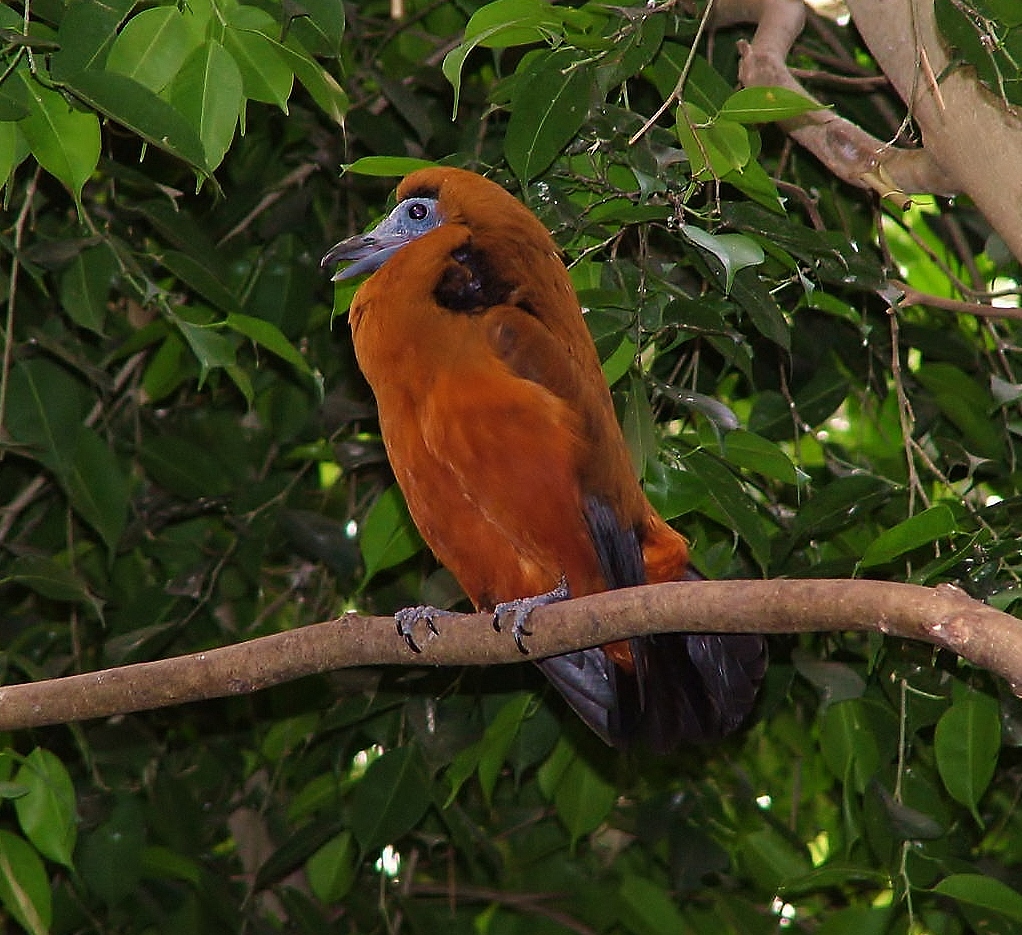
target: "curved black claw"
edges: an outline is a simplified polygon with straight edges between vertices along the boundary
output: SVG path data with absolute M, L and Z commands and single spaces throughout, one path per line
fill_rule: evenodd
M 524 637 L 531 635 L 532 631 L 527 628 L 526 623 L 530 615 L 536 608 L 568 599 L 570 595 L 566 579 L 562 576 L 557 587 L 550 591 L 530 597 L 516 599 L 499 603 L 495 606 L 493 614 L 493 625 L 495 630 L 501 631 L 501 618 L 508 614 L 513 615 L 511 630 L 512 635 L 520 652 L 527 656 L 529 652 L 524 643 Z
M 415 653 L 420 653 L 421 649 L 414 639 L 414 631 L 417 625 L 423 623 L 432 635 L 439 636 L 439 632 L 434 621 L 437 617 L 451 615 L 452 612 L 427 605 L 419 605 L 401 609 L 394 614 L 398 634 L 404 639 L 409 649 Z

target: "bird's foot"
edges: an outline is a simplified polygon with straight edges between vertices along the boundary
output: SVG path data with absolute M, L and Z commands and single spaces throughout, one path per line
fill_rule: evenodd
M 527 655 L 529 651 L 524 644 L 524 637 L 532 635 L 526 625 L 528 618 L 536 608 L 568 599 L 570 595 L 566 579 L 562 576 L 557 587 L 550 591 L 530 597 L 516 599 L 500 603 L 495 606 L 493 614 L 493 625 L 495 630 L 500 631 L 502 618 L 508 615 L 512 616 L 511 633 L 521 653 Z
M 398 634 L 404 639 L 409 649 L 415 653 L 420 653 L 421 649 L 414 637 L 415 628 L 420 624 L 424 624 L 431 635 L 439 636 L 439 631 L 436 626 L 435 621 L 437 617 L 452 615 L 452 612 L 427 605 L 419 605 L 401 609 L 394 615 Z

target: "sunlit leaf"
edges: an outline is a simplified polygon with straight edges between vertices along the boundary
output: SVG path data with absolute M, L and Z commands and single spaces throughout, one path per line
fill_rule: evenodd
M 48 935 L 52 919 L 52 897 L 46 870 L 37 852 L 24 840 L 8 831 L 0 829 L 0 900 L 7 911 L 30 935 Z
M 865 568 L 889 562 L 907 552 L 953 534 L 957 527 L 954 515 L 950 508 L 943 504 L 938 504 L 907 519 L 885 531 L 872 541 L 859 562 L 859 567 Z
M 357 872 L 357 851 L 351 831 L 343 831 L 325 844 L 309 858 L 306 867 L 310 886 L 316 897 L 326 903 L 336 902 L 344 897 L 350 889 L 356 878 Z
M 252 6 L 239 6 L 233 8 L 224 40 L 225 47 L 235 60 L 242 75 L 244 95 L 248 98 L 274 104 L 286 113 L 288 99 L 292 89 L 294 74 L 279 43 L 275 41 L 276 23 L 267 13 Z
M 188 121 L 202 142 L 206 165 L 214 169 L 220 164 L 234 136 L 244 99 L 242 75 L 234 59 L 221 43 L 208 39 L 205 44 L 195 49 L 186 59 L 166 91 L 169 101 Z
M 455 90 L 453 114 L 457 114 L 460 96 L 463 67 L 469 55 L 476 47 L 502 48 L 533 43 L 553 36 L 560 28 L 562 20 L 559 9 L 539 0 L 495 0 L 474 12 L 466 26 L 461 43 L 445 56 L 441 70 Z
M 426 168 L 436 164 L 429 161 L 412 157 L 394 156 L 370 156 L 361 158 L 350 164 L 343 167 L 345 172 L 363 175 L 385 177 L 389 176 L 400 177 L 422 168 Z
M 160 6 L 139 12 L 127 22 L 112 45 L 105 68 L 130 78 L 154 92 L 162 91 L 177 74 L 188 57 L 199 46 L 198 37 L 186 26 L 182 13 L 174 6 Z
M 97 166 L 100 153 L 101 138 L 99 122 L 95 114 L 73 108 L 64 96 L 35 80 L 26 69 L 17 68 L 9 80 L 20 85 L 18 98 L 28 109 L 28 115 L 17 123 L 33 154 L 43 168 L 57 178 L 70 190 L 76 201 L 80 200 L 82 188 Z
M 376 500 L 362 524 L 360 531 L 360 546 L 365 566 L 365 582 L 369 581 L 376 573 L 399 563 L 420 551 L 424 545 L 412 521 L 399 488 L 394 484 Z
M 784 120 L 820 108 L 819 104 L 800 93 L 781 87 L 756 86 L 743 88 L 733 93 L 718 113 L 718 117 L 742 123 L 763 123 Z
M 77 837 L 78 823 L 74 786 L 66 769 L 58 757 L 48 750 L 36 748 L 27 756 L 14 779 L 29 791 L 15 800 L 14 804 L 20 827 L 28 839 L 44 856 L 69 868 L 73 868 L 73 853 Z

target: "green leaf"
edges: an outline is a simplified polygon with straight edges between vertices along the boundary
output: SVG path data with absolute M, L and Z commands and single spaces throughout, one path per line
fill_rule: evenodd
M 702 180 L 721 179 L 742 168 L 749 162 L 752 152 L 748 131 L 741 125 L 732 121 L 711 119 L 704 110 L 684 100 L 679 106 L 676 127 L 677 136 L 689 159 L 692 177 Z
M 640 478 L 646 474 L 647 465 L 656 459 L 659 448 L 659 439 L 658 430 L 643 382 L 637 375 L 633 375 L 629 382 L 629 391 L 622 423 L 622 428 L 636 473 Z
M 28 449 L 39 461 L 58 474 L 71 462 L 75 448 L 75 440 L 85 414 L 88 399 L 84 386 L 63 368 L 48 360 L 39 357 L 17 361 L 12 371 L 8 389 L 6 428 L 13 442 Z
M 212 368 L 226 368 L 236 365 L 236 348 L 234 342 L 214 330 L 214 326 L 195 325 L 176 316 L 174 323 L 194 354 L 200 366 L 200 377 L 199 382 L 201 387 Z
M 89 0 L 89 2 L 79 2 L 66 4 L 56 37 L 59 49 L 51 58 L 52 77 L 61 83 L 71 74 L 88 69 L 101 69 L 117 34 L 117 29 L 135 4 L 135 0 Z
M 17 123 L 35 158 L 43 168 L 58 179 L 70 190 L 76 202 L 80 204 L 82 187 L 97 167 L 100 153 L 101 139 L 99 121 L 95 114 L 73 108 L 63 95 L 44 86 L 32 77 L 26 69 L 17 68 L 9 80 L 20 84 L 17 98 L 28 107 L 28 115 Z
M 995 772 L 1001 741 L 1000 709 L 996 699 L 981 692 L 969 690 L 958 697 L 938 721 L 934 737 L 934 749 L 939 773 L 949 795 L 971 811 L 978 825 L 983 826 L 978 810 L 978 805 Z
M 895 754 L 897 741 L 897 727 L 892 711 L 876 702 L 865 698 L 852 698 L 831 704 L 825 710 L 820 725 L 820 750 L 827 765 L 838 780 L 844 781 L 850 777 L 856 789 L 861 795 L 876 774 Z
M 303 86 L 323 112 L 338 126 L 342 126 L 350 105 L 348 96 L 331 74 L 307 54 L 303 49 L 297 48 L 293 37 L 289 37 L 278 50 Z
M 1005 440 L 997 425 L 989 416 L 997 406 L 988 390 L 952 364 L 939 362 L 924 365 L 915 371 L 915 377 L 933 396 L 940 408 L 950 421 L 962 432 L 967 447 L 976 454 L 986 458 L 997 459 L 1003 455 Z
M 159 259 L 161 264 L 215 307 L 226 312 L 234 312 L 239 310 L 238 300 L 234 292 L 226 286 L 220 277 L 219 272 L 212 267 L 207 259 L 198 258 L 189 253 L 172 250 L 165 250 L 160 253 Z
M 542 57 L 540 61 L 532 60 L 528 71 L 516 86 L 511 115 L 505 136 L 504 150 L 509 166 L 524 184 L 547 169 L 558 154 L 579 130 L 588 112 L 592 81 L 589 67 L 577 60 L 577 54 L 571 50 L 557 50 Z
M 37 747 L 27 756 L 15 777 L 15 781 L 28 789 L 27 794 L 16 799 L 14 803 L 19 825 L 30 842 L 44 856 L 69 868 L 73 868 L 73 853 L 77 837 L 76 795 L 71 778 L 61 761 L 53 753 Z
M 688 239 L 714 256 L 723 266 L 725 277 L 725 294 L 730 292 L 737 272 L 743 268 L 763 264 L 765 257 L 762 248 L 748 236 L 741 234 L 712 235 L 693 225 L 682 225 L 681 230 Z
M 610 814 L 617 800 L 617 789 L 583 757 L 575 754 L 564 764 L 552 789 L 547 793 L 552 799 L 558 817 L 568 832 L 573 843 L 596 829 Z
M 559 10 L 542 0 L 496 0 L 475 11 L 467 23 L 461 44 L 446 54 L 442 66 L 442 72 L 454 88 L 453 116 L 457 115 L 460 96 L 462 69 L 467 58 L 476 47 L 503 48 L 534 43 L 554 36 L 560 31 L 563 21 Z
M 690 927 L 678 907 L 672 894 L 648 878 L 628 873 L 620 883 L 619 896 L 624 908 L 621 917 L 629 929 L 638 935 L 675 935 L 690 931 Z
M 648 463 L 644 489 L 651 503 L 664 519 L 670 520 L 692 511 L 701 509 L 708 496 L 706 485 L 692 473 L 669 466 L 660 461 Z
M 34 555 L 23 555 L 16 558 L 10 565 L 0 583 L 18 583 L 49 599 L 92 607 L 98 615 L 102 605 L 100 601 L 91 594 L 85 581 L 71 570 L 46 556 Z
M 356 787 L 351 799 L 351 830 L 363 853 L 371 852 L 392 843 L 415 827 L 422 818 L 430 804 L 431 784 L 417 746 L 408 745 L 387 752 L 371 763 Z
M 348 893 L 357 876 L 358 856 L 352 833 L 346 830 L 341 832 L 317 850 L 306 863 L 306 871 L 310 888 L 317 898 L 327 904 L 339 902 Z
M 14 171 L 30 153 L 29 145 L 15 122 L 6 122 L 0 121 L 0 189 L 6 184 Z
M 740 424 L 738 418 L 732 409 L 716 398 L 689 389 L 685 389 L 661 382 L 653 378 L 652 383 L 657 393 L 664 396 L 690 410 L 700 413 L 708 419 L 717 438 L 737 429 Z
M 199 37 L 186 25 L 184 15 L 175 6 L 160 6 L 142 11 L 130 19 L 121 30 L 111 48 L 106 64 L 108 70 L 128 77 L 156 93 L 162 91 L 176 76 L 188 58 L 200 45 Z
M 148 434 L 138 451 L 138 455 L 145 470 L 155 483 L 180 498 L 190 500 L 220 496 L 227 493 L 232 487 L 232 482 L 221 459 L 212 451 L 178 435 L 162 435 Z
M 287 3 L 283 5 L 284 14 L 293 17 L 289 28 L 300 34 L 302 41 L 312 54 L 336 57 L 340 56 L 343 47 L 346 23 L 344 4 L 335 0 L 301 0 L 301 3 Z
M 144 815 L 139 800 L 125 795 L 118 800 L 105 820 L 81 836 L 76 865 L 90 892 L 101 899 L 108 907 L 116 906 L 138 889 L 142 871 L 146 832 Z
M 788 882 L 802 879 L 812 868 L 806 852 L 775 828 L 768 825 L 742 836 L 737 845 L 741 860 L 748 872 L 765 891 L 776 891 Z
M 1022 923 L 1022 895 L 999 880 L 987 875 L 963 873 L 948 875 L 933 887 L 932 891 L 967 905 L 996 912 L 1018 923 Z
M 397 485 L 393 485 L 378 498 L 370 509 L 360 529 L 360 547 L 365 567 L 363 586 L 378 572 L 396 565 L 422 550 L 424 544 L 411 518 L 401 492 Z
M 192 379 L 198 374 L 193 355 L 188 354 L 187 345 L 177 333 L 170 333 L 165 338 L 150 359 L 143 373 L 142 384 L 146 399 L 150 402 L 157 402 L 169 395 L 186 380 Z
M 101 245 L 79 252 L 60 276 L 60 295 L 61 305 L 70 318 L 78 325 L 99 335 L 103 334 L 109 296 L 118 272 L 116 258 L 107 246 Z
M 783 120 L 811 111 L 821 109 L 821 105 L 802 94 L 782 87 L 757 86 L 740 89 L 731 95 L 718 113 L 718 117 L 744 124 L 749 123 L 765 123 Z
M 314 372 L 303 355 L 286 339 L 277 326 L 263 319 L 239 313 L 230 313 L 227 317 L 225 323 L 228 328 L 240 334 L 284 360 L 301 373 L 313 379 L 322 394 L 322 377 Z
M 84 387 L 62 368 L 44 359 L 18 361 L 12 372 L 9 388 L 8 411 L 8 430 L 13 441 L 24 447 L 53 473 L 67 495 L 73 509 L 100 534 L 109 550 L 114 550 L 127 518 L 128 484 L 117 459 L 104 440 L 93 430 L 82 424 L 84 406 L 86 399 Z
M 602 367 L 606 381 L 612 387 L 622 377 L 626 374 L 636 360 L 637 346 L 633 340 L 627 336 L 622 338 L 616 350 L 603 362 Z
M 190 54 L 167 89 L 168 100 L 187 120 L 202 142 L 206 165 L 212 170 L 219 165 L 232 141 L 244 103 L 242 75 L 233 57 L 219 42 L 211 39 Z
M 447 778 L 451 786 L 451 791 L 445 803 L 445 808 L 452 804 L 465 781 L 477 770 L 486 803 L 490 805 L 495 785 L 508 754 L 518 735 L 520 727 L 534 705 L 534 696 L 530 693 L 524 692 L 515 696 L 503 706 L 488 726 L 481 739 L 460 752 L 453 760 L 447 772 Z
M 879 507 L 889 500 L 892 491 L 890 485 L 881 478 L 862 474 L 840 477 L 823 487 L 801 505 L 790 529 L 790 536 L 793 542 L 808 538 L 832 536 L 835 531 L 863 519 L 866 514 Z
M 277 105 L 285 114 L 295 75 L 280 44 L 273 39 L 276 23 L 267 13 L 254 7 L 238 5 L 230 11 L 224 39 L 225 47 L 235 60 L 242 75 L 244 96 L 248 98 Z
M 15 920 L 31 935 L 48 935 L 52 919 L 52 899 L 48 876 L 42 861 L 37 853 L 26 841 L 6 830 L 0 830 L 0 902 Z
M 419 169 L 431 167 L 437 164 L 431 161 L 412 157 L 390 156 L 370 156 L 360 158 L 353 163 L 343 166 L 343 172 L 378 177 L 401 177 Z
M 201 884 L 203 876 L 203 867 L 199 862 L 174 851 L 168 847 L 148 845 L 143 849 L 142 864 L 142 873 L 145 878 L 160 880 L 179 880 L 197 887 Z
M 857 567 L 866 568 L 892 561 L 905 553 L 934 542 L 939 539 L 953 535 L 958 527 L 952 510 L 946 504 L 938 504 L 901 522 L 877 536 L 866 549 Z
M 753 270 L 749 268 L 743 268 L 736 271 L 731 295 L 749 317 L 758 332 L 787 352 L 791 350 L 791 329 L 773 295 Z
M 777 444 L 743 429 L 734 429 L 724 436 L 722 444 L 722 453 L 726 460 L 732 464 L 787 484 L 797 484 L 800 479 L 799 471 L 791 460 Z
M 112 556 L 127 520 L 129 495 L 129 482 L 116 456 L 105 440 L 89 427 L 81 426 L 77 434 L 73 460 L 62 467 L 61 478 L 69 497 L 72 508 L 99 533 Z
M 722 468 L 720 461 L 701 451 L 693 451 L 685 457 L 685 466 L 699 478 L 705 486 L 710 500 L 721 512 L 716 518 L 722 521 L 746 542 L 757 564 L 765 571 L 770 557 L 770 544 L 766 529 L 751 500 L 738 480 L 727 470 Z
M 179 158 L 201 173 L 210 174 L 204 149 L 196 129 L 172 105 L 138 82 L 119 74 L 97 71 L 80 71 L 67 76 L 63 82 L 70 91 L 105 116 L 123 125 L 147 142 Z

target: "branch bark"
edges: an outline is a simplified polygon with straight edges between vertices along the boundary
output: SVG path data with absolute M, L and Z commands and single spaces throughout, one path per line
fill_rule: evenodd
M 1022 258 L 1022 179 L 1018 155 L 1022 150 L 1022 121 L 979 81 L 971 69 L 950 67 L 950 57 L 937 31 L 933 0 L 846 0 L 857 29 L 879 65 L 905 103 L 922 137 L 922 148 L 897 147 L 874 136 L 831 110 L 819 110 L 779 125 L 799 143 L 817 156 L 835 175 L 852 185 L 873 190 L 906 206 L 908 193 L 968 194 L 1017 258 Z M 718 27 L 746 21 L 758 24 L 752 41 L 740 43 L 739 79 L 747 86 L 783 86 L 812 98 L 787 66 L 786 59 L 806 20 L 804 0 L 718 0 L 713 23 Z
M 1022 121 L 979 81 L 972 69 L 951 66 L 950 56 L 937 30 L 934 0 L 847 0 L 847 5 L 861 37 L 906 104 L 921 133 L 924 148 L 955 182 L 957 189 L 968 195 L 1003 239 L 1016 258 L 1022 259 L 1022 174 L 1019 155 L 1022 151 Z M 942 75 L 938 82 L 930 76 Z
M 494 632 L 489 614 L 455 615 L 438 619 L 441 636 L 423 635 L 420 655 L 411 653 L 396 632 L 393 619 L 355 615 L 196 654 L 45 681 L 0 687 L 0 729 L 8 730 L 84 720 L 251 692 L 313 674 L 349 667 L 375 665 L 484 665 L 520 663 L 641 634 L 678 631 L 787 633 L 817 631 L 868 630 L 923 641 L 948 649 L 1007 680 L 1013 692 L 1022 695 L 1022 621 L 972 599 L 955 587 L 926 588 L 909 584 L 837 580 L 754 580 L 669 583 L 607 592 L 537 609 L 530 620 L 529 657 L 523 657 L 509 634 Z

